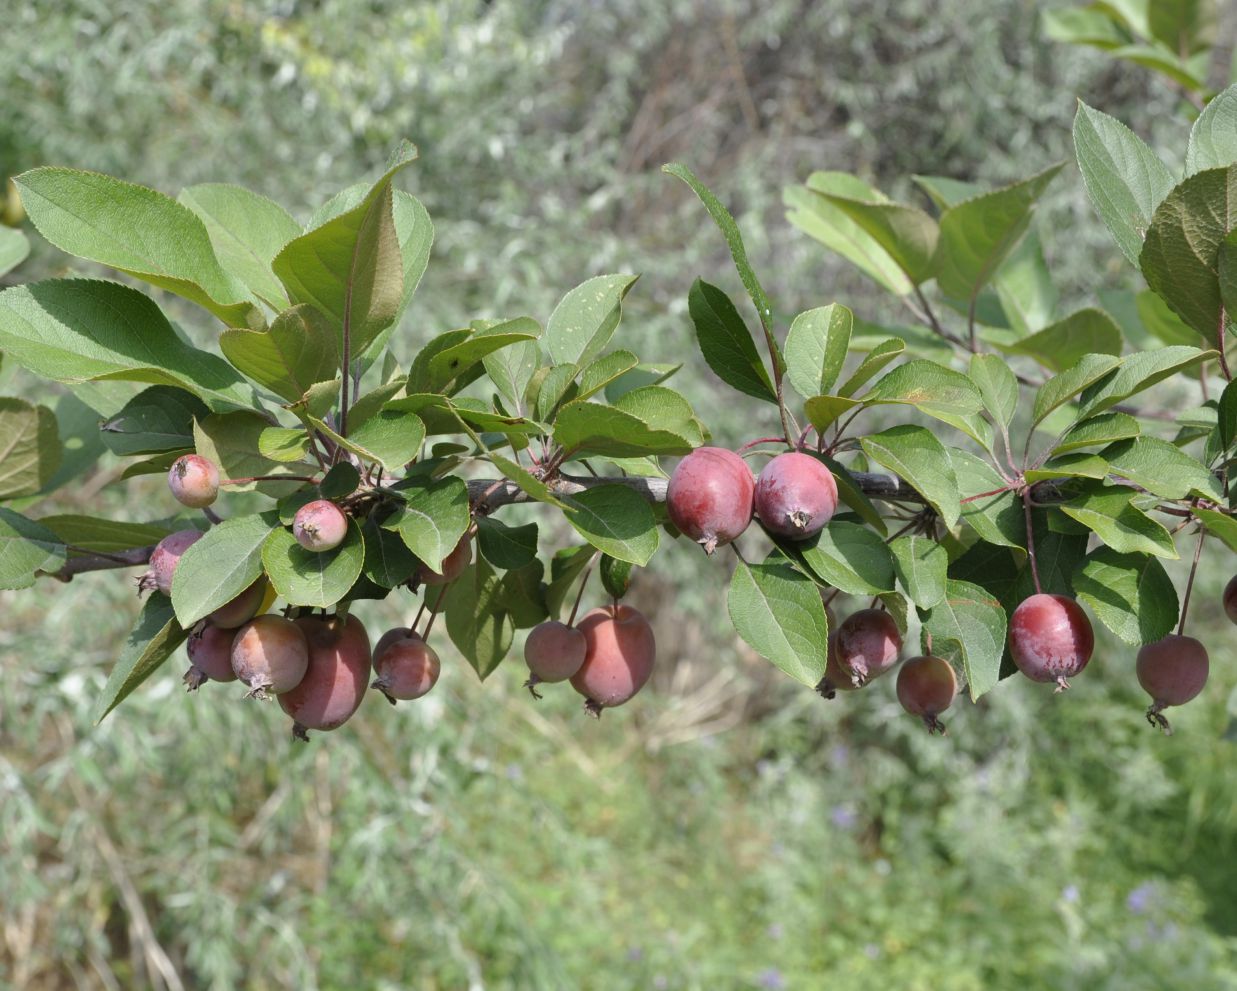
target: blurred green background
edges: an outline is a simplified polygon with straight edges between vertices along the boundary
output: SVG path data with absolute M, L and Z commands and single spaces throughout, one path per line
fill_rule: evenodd
M 395 710 L 373 697 L 345 729 L 293 746 L 278 708 L 240 702 L 234 685 L 183 693 L 178 658 L 97 729 L 87 716 L 138 607 L 127 572 L 104 573 L 0 596 L 0 986 L 20 988 L 745 989 L 1237 989 L 1237 777 L 1226 732 L 1234 632 L 1217 604 L 1232 561 L 1214 545 L 1196 586 L 1191 630 L 1211 645 L 1213 681 L 1165 739 L 1145 725 L 1130 649 L 1103 637 L 1094 663 L 1065 698 L 1015 678 L 976 705 L 958 704 L 946 739 L 930 738 L 896 706 L 891 679 L 827 705 L 738 645 L 720 607 L 728 569 L 678 545 L 640 576 L 633 598 L 656 622 L 660 664 L 651 689 L 595 724 L 566 689 L 531 704 L 517 655 L 483 686 L 441 639 L 445 674 L 433 695 Z M 236 181 L 280 200 L 302 218 L 339 188 L 373 175 L 398 137 L 412 137 L 423 156 L 408 182 L 437 223 L 434 258 L 394 347 L 406 359 L 426 337 L 475 317 L 546 316 L 563 291 L 598 272 L 642 271 L 619 333 L 645 360 L 687 362 L 676 381 L 723 444 L 752 437 L 751 413 L 722 392 L 695 352 L 685 294 L 697 274 L 738 292 L 721 239 L 686 189 L 657 170 L 667 160 L 688 162 L 735 210 L 766 286 L 784 314 L 838 299 L 869 320 L 892 316 L 874 288 L 784 222 L 780 190 L 818 168 L 849 170 L 906 197 L 912 172 L 1006 182 L 1068 157 L 1075 96 L 1128 122 L 1171 160 L 1185 147 L 1177 94 L 1139 69 L 1041 39 L 1037 4 L 1012 0 L 525 0 L 364 0 L 59 0 L 9 8 L 0 40 L 0 175 L 47 163 L 101 170 L 168 191 L 202 180 Z M 1067 302 L 1135 279 L 1097 221 L 1072 165 L 1051 191 L 1036 222 Z M 159 478 L 108 488 L 120 468 L 105 456 L 87 482 L 37 508 L 151 519 L 171 511 Z M 83 412 L 78 402 L 5 366 L 0 386 Z M 16 275 L 24 281 L 65 270 L 66 260 L 41 243 Z M 358 607 L 374 635 L 412 606 L 403 600 Z M 195 333 L 192 311 L 162 300 Z M 106 390 L 77 390 L 89 403 L 106 404 Z

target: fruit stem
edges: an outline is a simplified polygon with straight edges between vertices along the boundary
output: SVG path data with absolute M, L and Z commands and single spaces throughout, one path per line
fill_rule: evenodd
M 583 575 L 567 624 L 568 627 L 573 627 L 582 598 L 583 593 L 591 575 L 592 567 L 591 560 Z
M 236 485 L 267 481 L 297 481 L 316 484 L 318 480 L 310 476 L 287 475 L 264 475 L 259 476 L 225 479 L 220 481 L 219 485 Z
M 764 437 L 749 442 L 741 446 L 736 453 L 741 455 L 750 449 L 757 446 L 770 443 L 777 444 L 783 444 L 786 438 L 780 437 Z
M 1202 548 L 1206 533 L 1205 527 L 1200 524 L 1199 535 L 1188 579 L 1177 630 L 1177 636 L 1183 635 L 1195 577 L 1201 555 Z
M 425 631 L 422 635 L 422 640 L 428 642 L 428 638 L 439 610 L 442 601 L 449 586 L 443 585 L 440 590 L 426 625 Z
M 1034 540 L 1030 493 L 1029 486 L 1025 486 L 1022 491 L 1022 497 L 1027 535 L 1027 550 L 1030 562 L 1035 590 L 1037 594 L 1042 594 L 1042 589 L 1038 572 Z

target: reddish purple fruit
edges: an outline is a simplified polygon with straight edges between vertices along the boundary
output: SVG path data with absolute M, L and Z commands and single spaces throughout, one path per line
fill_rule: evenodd
M 737 538 L 748 526 L 752 517 L 755 485 L 751 471 L 741 457 L 729 450 L 713 447 L 701 447 L 683 458 L 672 473 L 667 490 L 667 507 L 670 519 L 681 532 L 702 545 L 708 554 Z
M 902 646 L 901 634 L 893 618 L 888 612 L 877 609 L 864 609 L 850 615 L 838 626 L 836 646 L 838 667 L 849 672 L 856 687 L 861 686 L 891 669 L 896 662 Z
M 1171 725 L 1161 713 L 1164 708 L 1181 705 L 1195 698 L 1205 686 L 1209 673 L 1209 657 L 1201 641 L 1191 637 L 1171 634 L 1160 640 L 1143 646 L 1137 655 L 1136 672 L 1140 684 L 1153 700 L 1145 715 L 1151 724 L 1171 734 Z
M 598 718 L 603 708 L 621 706 L 633 697 L 649 679 L 654 665 L 656 648 L 653 630 L 644 616 L 632 606 L 617 604 L 592 610 L 580 620 L 577 627 L 585 638 L 586 650 L 583 664 L 570 680 L 574 689 L 586 698 L 585 709 Z
M 760 473 L 754 488 L 754 506 L 757 517 L 770 532 L 796 540 L 804 540 L 818 533 L 832 517 L 837 507 L 838 495 L 835 479 L 827 466 L 812 456 L 797 452 L 787 452 L 774 457 Z
M 281 616 L 267 613 L 252 620 L 236 632 L 231 654 L 232 668 L 236 675 L 250 690 L 246 696 L 264 700 L 271 695 L 280 695 L 297 687 L 306 675 L 309 659 L 309 648 L 304 634 L 297 624 Z
M 207 621 L 215 627 L 234 630 L 253 618 L 263 604 L 267 590 L 266 578 L 260 578 L 227 603 L 217 609 L 207 617 Z
M 436 586 L 450 583 L 460 576 L 472 561 L 471 536 L 466 533 L 451 552 L 443 559 L 441 572 L 435 571 L 423 563 L 417 568 L 416 579 L 423 584 Z
M 1075 600 L 1063 595 L 1040 593 L 1026 598 L 1014 611 L 1009 625 L 1009 645 L 1016 665 L 1023 674 L 1037 682 L 1056 682 L 1058 692 L 1069 688 L 1068 679 L 1080 673 L 1088 663 L 1094 648 L 1094 633 L 1089 619 Z
M 418 635 L 409 630 L 391 630 L 381 638 L 373 656 L 373 667 L 378 676 L 370 687 L 381 691 L 392 705 L 398 700 L 415 700 L 427 694 L 437 682 L 440 672 L 440 659 L 434 650 Z
M 238 679 L 231 664 L 231 653 L 236 631 L 207 624 L 198 632 L 189 636 L 186 647 L 191 666 L 182 678 L 189 691 L 195 691 L 207 680 L 229 682 Z
M 899 702 L 908 713 L 921 717 L 930 733 L 946 734 L 946 727 L 937 717 L 950 707 L 957 693 L 957 681 L 953 668 L 947 661 L 935 656 L 919 656 L 908 659 L 899 670 L 896 682 L 896 691 Z
M 179 458 L 172 464 L 168 474 L 168 483 L 174 497 L 183 505 L 194 508 L 204 508 L 215 502 L 218 494 L 220 478 L 217 466 L 211 461 L 196 454 L 188 454 Z
M 348 720 L 359 706 L 369 685 L 371 653 L 367 634 L 359 618 L 349 615 L 345 621 L 337 617 L 302 617 L 295 621 L 309 643 L 309 664 L 303 680 L 291 691 L 279 697 L 280 706 L 294 719 L 293 734 L 296 739 L 308 740 L 307 730 L 333 730 Z
M 151 556 L 148 571 L 138 579 L 139 591 L 156 589 L 166 595 L 170 595 L 174 572 L 185 550 L 204 535 L 200 530 L 186 529 L 170 534 L 157 544 Z
M 316 500 L 301 507 L 295 515 L 292 527 L 294 536 L 300 545 L 307 550 L 316 553 L 329 551 L 339 546 L 347 535 L 348 527 L 347 517 L 335 504 L 327 500 Z
M 1225 588 L 1223 595 L 1223 604 L 1226 613 L 1231 622 L 1237 624 L 1237 575 L 1230 579 Z
M 830 700 L 836 697 L 836 691 L 854 691 L 863 686 L 856 682 L 851 672 L 839 663 L 837 653 L 837 632 L 829 634 L 826 651 L 826 666 L 824 675 L 821 680 L 816 686 L 816 691 L 824 698 Z
M 577 673 L 584 662 L 588 647 L 586 636 L 581 630 L 557 621 L 546 621 L 533 628 L 528 635 L 524 648 L 524 657 L 531 674 L 525 684 L 534 698 L 542 698 L 534 686 L 541 683 L 557 683 L 569 679 Z

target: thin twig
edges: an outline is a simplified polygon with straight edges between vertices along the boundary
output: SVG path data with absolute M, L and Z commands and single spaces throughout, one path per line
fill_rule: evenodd
M 1195 577 L 1201 555 L 1201 551 L 1206 534 L 1206 528 L 1200 524 L 1198 538 L 1191 568 L 1187 582 L 1187 586 L 1183 600 L 1177 631 L 1178 636 L 1183 635 Z
M 1025 487 L 1022 493 L 1026 529 L 1027 533 L 1027 550 L 1030 562 L 1035 589 L 1037 594 L 1043 593 L 1038 572 L 1034 540 L 1030 492 L 1029 487 Z

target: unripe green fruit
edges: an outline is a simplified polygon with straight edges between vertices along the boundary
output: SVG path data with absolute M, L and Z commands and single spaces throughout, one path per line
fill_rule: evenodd
M 293 690 L 279 697 L 280 706 L 294 719 L 293 734 L 297 739 L 308 740 L 307 730 L 333 730 L 348 720 L 358 708 L 369 685 L 371 655 L 368 637 L 363 625 L 356 616 L 349 615 L 345 621 L 337 617 L 301 617 L 295 621 L 307 640 L 309 648 L 309 662 L 304 678 Z
M 392 705 L 398 700 L 415 700 L 427 694 L 435 685 L 439 677 L 441 666 L 439 656 L 420 636 L 407 630 L 389 631 L 379 640 L 379 648 L 374 653 L 373 666 L 377 677 L 370 687 L 381 691 Z M 398 633 L 398 637 L 390 638 L 390 633 Z
M 348 527 L 347 517 L 335 504 L 327 500 L 316 500 L 301 507 L 295 515 L 292 528 L 295 539 L 306 550 L 317 553 L 333 550 L 341 544 L 347 535 Z
M 831 519 L 836 509 L 838 498 L 836 483 L 832 473 L 821 460 L 800 452 L 787 452 L 774 457 L 762 470 L 755 484 L 754 497 L 755 513 L 768 531 L 795 540 L 806 540 L 818 533 Z
M 1171 634 L 1160 640 L 1143 646 L 1137 655 L 1136 672 L 1140 684 L 1153 700 L 1146 713 L 1149 723 L 1171 733 L 1170 723 L 1161 713 L 1164 708 L 1185 704 L 1197 696 L 1205 687 L 1209 674 L 1209 656 L 1203 644 L 1193 637 Z
M 190 546 L 204 535 L 200 530 L 186 529 L 170 534 L 157 544 L 151 556 L 148 571 L 138 579 L 139 592 L 154 589 L 166 595 L 170 595 L 174 573 L 182 555 Z
M 524 657 L 530 672 L 530 677 L 525 684 L 534 698 L 541 698 L 534 687 L 541 683 L 559 683 L 575 675 L 583 665 L 587 651 L 587 639 L 581 630 L 557 621 L 546 621 L 533 628 L 529 633 L 524 646 Z
M 187 454 L 177 459 L 169 469 L 168 478 L 169 488 L 176 499 L 184 505 L 194 508 L 204 508 L 214 503 L 218 494 L 220 478 L 217 466 L 211 461 L 197 454 Z
M 1041 593 L 1030 596 L 1015 609 L 1009 623 L 1009 644 L 1015 664 L 1028 677 L 1037 682 L 1056 682 L 1058 692 L 1069 688 L 1068 679 L 1080 673 L 1089 661 L 1094 649 L 1094 635 L 1089 619 L 1077 602 L 1067 596 Z
M 729 450 L 713 447 L 701 447 L 684 457 L 675 468 L 668 483 L 666 503 L 669 518 L 683 534 L 700 543 L 708 554 L 738 537 L 748 526 L 753 515 L 754 481 L 751 471 L 741 457 Z
M 586 699 L 586 710 L 599 717 L 603 708 L 619 707 L 631 699 L 647 682 L 653 670 L 656 648 L 653 631 L 645 617 L 633 607 L 623 604 L 594 608 L 579 621 L 578 628 L 585 636 L 586 650 L 584 662 L 571 680 L 572 687 Z
M 233 643 L 231 658 L 233 671 L 250 690 L 246 696 L 264 700 L 271 695 L 280 695 L 297 687 L 306 675 L 309 659 L 308 645 L 302 630 L 292 621 L 274 614 L 266 614 L 253 619 L 238 630 Z
M 952 666 L 942 658 L 930 655 L 910 658 L 903 664 L 898 673 L 896 684 L 896 691 L 899 702 L 908 713 L 921 717 L 929 732 L 944 735 L 946 731 L 945 725 L 936 718 L 950 707 L 957 693 L 957 679 Z
M 183 679 L 188 691 L 195 691 L 207 680 L 229 682 L 237 680 L 231 661 L 232 648 L 237 630 L 221 628 L 208 623 L 199 631 L 188 638 L 186 645 L 190 666 Z
M 442 572 L 436 572 L 424 563 L 420 564 L 416 573 L 416 578 L 421 584 L 436 586 L 447 584 L 458 578 L 469 565 L 472 559 L 471 537 L 466 533 L 442 562 Z

